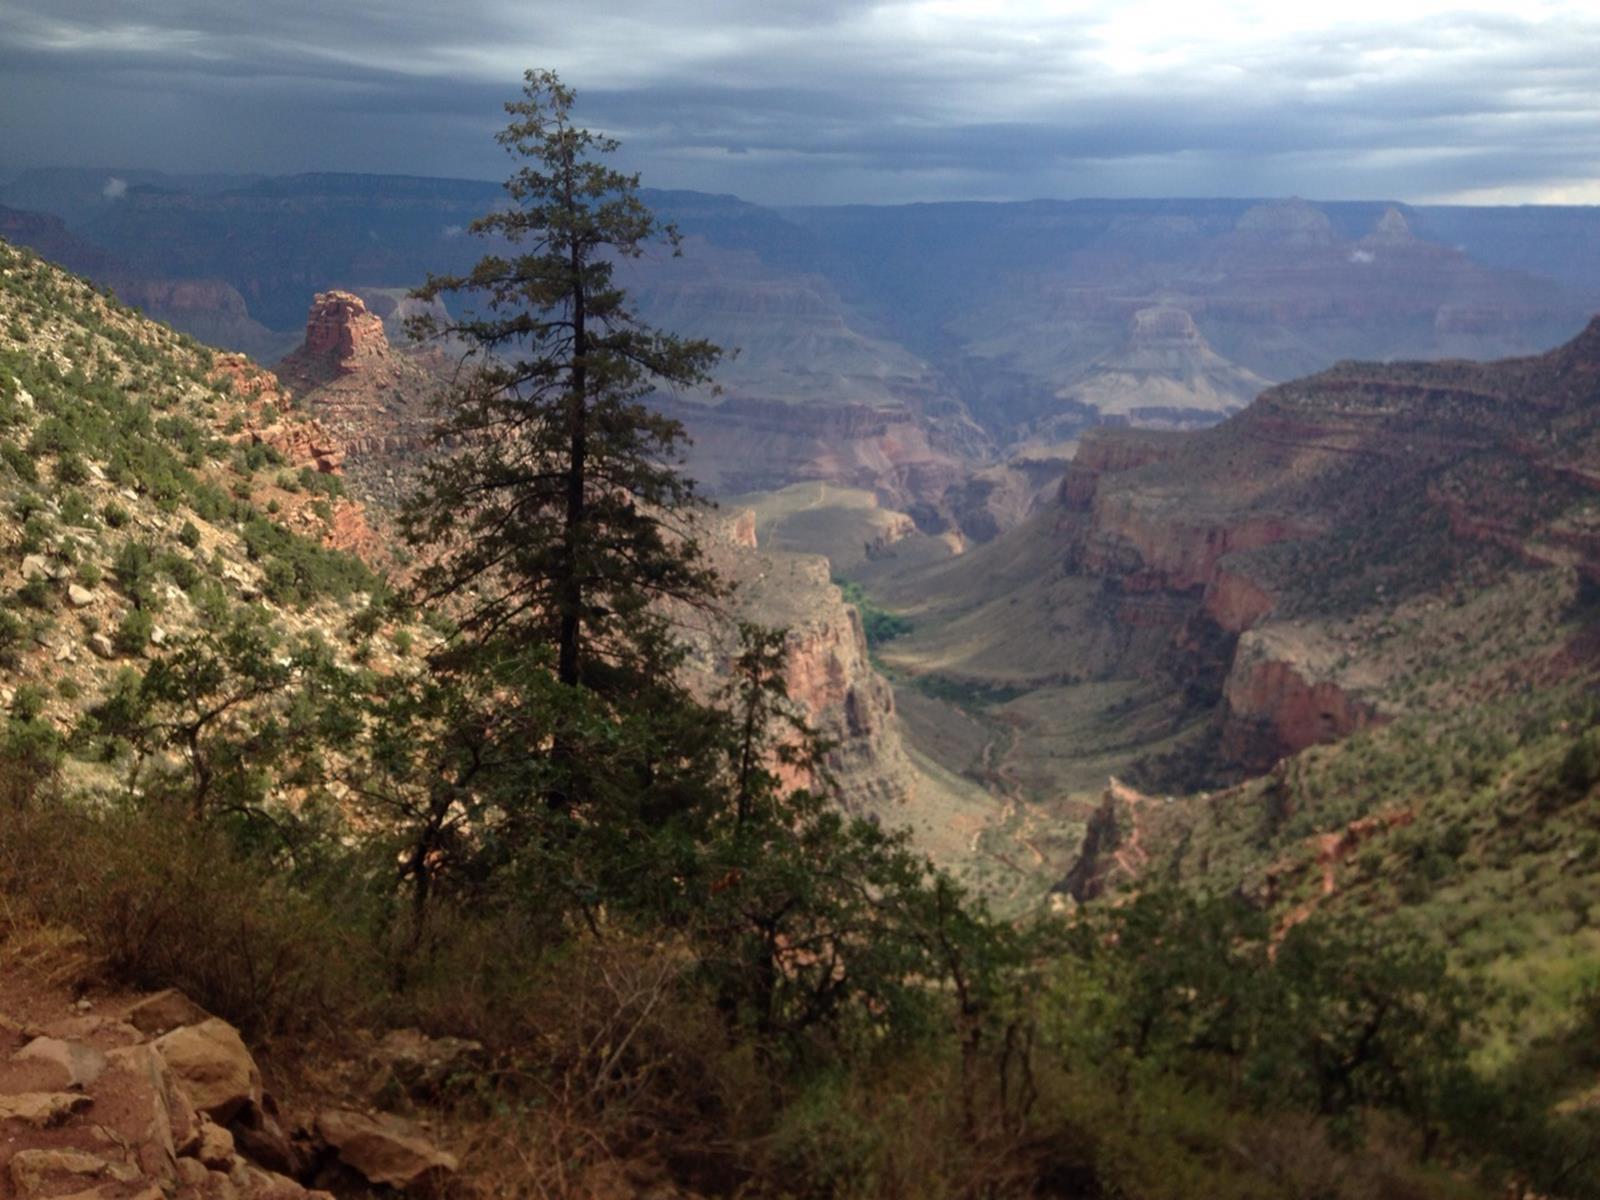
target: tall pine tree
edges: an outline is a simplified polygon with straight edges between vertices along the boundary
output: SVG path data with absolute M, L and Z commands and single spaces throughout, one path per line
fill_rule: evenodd
M 657 220 L 638 197 L 638 179 L 604 165 L 619 143 L 572 124 L 573 92 L 549 71 L 528 71 L 521 100 L 505 105 L 513 119 L 497 138 L 522 164 L 505 184 L 512 203 L 473 222 L 469 232 L 506 243 L 505 252 L 488 254 L 466 276 L 434 277 L 415 294 L 426 300 L 454 294 L 466 316 L 441 330 L 469 347 L 469 369 L 452 395 L 440 433 L 458 451 L 431 463 L 405 517 L 411 539 L 445 551 L 421 576 L 433 595 L 474 593 L 462 629 L 483 639 L 508 633 L 546 638 L 555 646 L 562 683 L 600 687 L 605 665 L 625 665 L 649 644 L 661 617 L 649 604 L 657 599 L 703 600 L 716 590 L 691 538 L 667 523 L 694 503 L 693 485 L 674 468 L 682 426 L 640 403 L 656 387 L 701 385 L 721 352 L 707 341 L 680 339 L 641 324 L 614 278 L 617 259 L 639 257 L 654 243 L 676 254 L 679 234 Z
M 437 433 L 450 451 L 429 463 L 402 519 L 408 538 L 428 552 L 418 583 L 427 599 L 453 597 L 465 645 L 475 657 L 499 647 L 520 653 L 543 646 L 560 683 L 588 696 L 586 711 L 615 717 L 644 702 L 660 705 L 682 651 L 665 615 L 670 602 L 704 604 L 718 595 L 716 578 L 703 562 L 687 517 L 697 502 L 692 483 L 676 469 L 683 428 L 641 402 L 653 389 L 703 384 L 721 351 L 707 341 L 680 339 L 641 323 L 615 279 L 616 264 L 655 247 L 676 254 L 679 234 L 656 218 L 638 197 L 638 179 L 604 164 L 619 144 L 572 123 L 573 92 L 549 71 L 528 71 L 521 99 L 505 105 L 512 119 L 497 139 L 520 164 L 505 186 L 511 203 L 475 221 L 469 230 L 497 245 L 465 276 L 434 277 L 415 294 L 424 299 L 452 296 L 459 319 L 421 332 L 443 333 L 466 347 L 468 356 Z M 556 758 L 575 760 L 571 729 L 555 733 Z M 574 798 L 565 784 L 552 790 L 552 804 L 568 808 Z

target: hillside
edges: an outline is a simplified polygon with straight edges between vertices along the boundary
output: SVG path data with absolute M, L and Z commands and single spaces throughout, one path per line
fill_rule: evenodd
M 237 356 L 220 355 L 152 323 L 30 255 L 0 246 L 0 343 L 4 502 L 11 515 L 0 583 L 10 598 L 4 614 L 9 704 L 31 711 L 30 721 L 60 719 L 110 686 L 121 666 L 191 630 L 204 615 L 250 602 L 288 638 L 330 637 L 379 582 L 372 568 L 351 552 L 374 555 L 378 544 L 361 505 L 343 495 L 336 445 L 315 421 L 291 411 L 274 378 Z

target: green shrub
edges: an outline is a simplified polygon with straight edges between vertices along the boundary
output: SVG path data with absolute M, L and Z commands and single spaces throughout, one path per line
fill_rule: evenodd
M 40 579 L 24 582 L 17 590 L 16 595 L 19 602 L 28 607 L 43 610 L 50 608 L 52 601 L 52 590 L 48 581 Z
M 8 606 L 0 606 L 0 667 L 14 670 L 20 658 L 20 653 L 27 643 L 28 631 L 25 623 L 12 612 Z
M 32 484 L 38 481 L 37 469 L 33 458 L 20 446 L 9 440 L 0 440 L 0 460 L 22 481 Z
M 63 451 L 58 458 L 55 469 L 56 480 L 60 483 L 70 485 L 84 484 L 90 477 L 90 472 L 87 464 L 81 455 L 74 451 Z
M 142 653 L 148 643 L 154 628 L 154 618 L 147 609 L 133 608 L 126 613 L 113 639 L 114 644 L 120 652 L 131 655 Z

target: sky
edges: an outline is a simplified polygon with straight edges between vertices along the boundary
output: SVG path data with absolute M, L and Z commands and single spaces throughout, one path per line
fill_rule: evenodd
M 0 176 L 39 165 L 280 174 L 322 169 L 502 179 L 511 166 L 493 138 L 527 67 L 553 68 L 578 93 L 576 119 L 622 140 L 621 161 L 648 185 L 731 193 L 765 204 L 1144 196 L 1268 196 L 1482 203 L 1600 203 L 1600 0 L 1342 0 L 1311 6 L 1288 0 L 1088 0 L 1084 2 L 903 0 L 0 0 Z

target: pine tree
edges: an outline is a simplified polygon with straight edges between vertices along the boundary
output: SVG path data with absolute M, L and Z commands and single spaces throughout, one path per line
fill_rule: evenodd
M 693 484 L 675 469 L 683 428 L 640 402 L 654 389 L 703 384 L 721 351 L 707 341 L 680 339 L 641 324 L 614 278 L 618 260 L 639 257 L 654 245 L 677 254 L 679 234 L 657 220 L 638 197 L 638 179 L 604 165 L 618 142 L 572 124 L 573 93 L 551 72 L 530 70 L 499 141 L 522 164 L 505 184 L 512 203 L 473 222 L 470 232 L 505 243 L 505 252 L 486 255 L 467 276 L 434 277 L 415 294 L 424 299 L 455 295 L 463 317 L 439 330 L 467 346 L 468 360 L 438 433 L 454 451 L 430 464 L 404 516 L 409 539 L 438 553 L 420 579 L 425 594 L 458 598 L 462 631 L 479 645 L 497 639 L 549 645 L 560 682 L 604 693 L 622 691 L 668 667 L 673 645 L 661 602 L 705 603 L 718 589 L 682 516 L 696 504 Z

